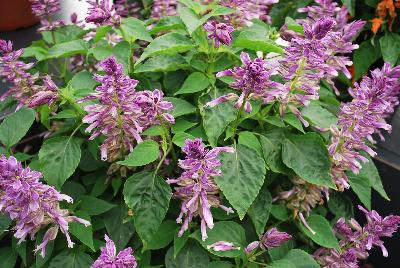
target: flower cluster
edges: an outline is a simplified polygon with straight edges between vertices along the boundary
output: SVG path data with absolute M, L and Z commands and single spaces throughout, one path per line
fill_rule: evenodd
M 396 0 L 381 0 L 377 5 L 376 9 L 376 13 L 377 17 L 373 19 L 372 18 L 372 22 L 371 31 L 375 34 L 376 34 L 384 22 L 387 20 L 389 28 L 389 31 L 392 31 L 394 21 L 397 16 L 396 8 L 400 10 L 400 1 Z
M 248 254 L 260 247 L 262 250 L 266 250 L 278 247 L 284 243 L 292 239 L 292 236 L 284 232 L 281 232 L 276 229 L 278 228 L 271 228 L 264 234 L 260 236 L 259 241 L 255 241 L 251 243 L 247 246 L 245 250 L 247 254 Z
M 390 215 L 383 218 L 375 210 L 369 211 L 362 207 L 358 206 L 360 210 L 364 213 L 367 219 L 367 223 L 362 227 L 356 220 L 352 219 L 347 223 L 346 223 L 344 218 L 340 218 L 337 222 L 335 226 L 336 235 L 340 238 L 340 244 L 342 251 L 340 252 L 335 249 L 320 248 L 314 253 L 314 257 L 323 267 L 330 268 L 343 267 L 358 268 L 358 259 L 366 259 L 368 256 L 368 252 L 374 246 L 380 247 L 384 256 L 387 257 L 388 253 L 382 240 L 383 237 L 391 237 L 398 229 L 400 222 L 400 216 Z
M 87 2 L 91 5 L 91 6 L 88 11 L 87 18 L 86 16 L 85 21 L 88 23 L 93 23 L 97 25 L 112 25 L 117 26 L 121 23 L 121 18 L 117 13 L 115 9 L 115 7 L 112 0 L 91 0 Z
M 399 104 L 398 95 L 400 91 L 400 84 L 398 80 L 400 77 L 400 67 L 391 68 L 387 62 L 382 68 L 371 71 L 371 77 L 365 76 L 360 83 L 354 83 L 355 88 L 350 90 L 353 100 L 342 105 L 339 114 L 338 126 L 331 127 L 332 135 L 331 145 L 329 147 L 329 151 L 332 157 L 332 176 L 338 188 L 342 191 L 349 186 L 346 171 L 350 170 L 357 175 L 361 167 L 360 161 L 365 162 L 369 161 L 360 153 L 363 151 L 373 156 L 376 154 L 365 142 L 366 139 L 373 142 L 372 134 L 378 133 L 381 128 L 390 132 L 391 126 L 384 121 L 388 115 L 394 112 L 394 107 Z
M 357 44 L 353 44 L 352 40 L 364 26 L 365 22 L 360 20 L 349 23 L 347 22 L 348 18 L 348 11 L 345 6 L 339 7 L 337 3 L 331 0 L 314 0 L 317 5 L 301 8 L 297 11 L 307 13 L 308 17 L 305 21 L 315 22 L 322 18 L 327 17 L 334 19 L 335 23 L 324 44 L 325 47 L 329 56 L 326 60 L 327 63 L 337 71 L 341 71 L 350 79 L 351 75 L 347 68 L 353 64 L 351 60 L 347 55 L 359 47 Z M 325 78 L 333 87 L 338 95 L 338 91 L 335 86 L 332 79 L 336 76 L 327 74 Z
M 223 152 L 234 153 L 233 147 L 216 147 L 210 150 L 206 148 L 201 139 L 197 138 L 193 140 L 185 140 L 185 146 L 181 149 L 186 155 L 185 160 L 179 160 L 179 165 L 184 171 L 178 179 L 169 179 L 167 182 L 171 184 L 173 183 L 179 185 L 175 187 L 174 198 L 182 199 L 181 212 L 177 220 L 178 223 L 183 223 L 178 235 L 182 236 L 184 232 L 188 229 L 190 223 L 194 217 L 199 216 L 201 219 L 201 232 L 203 241 L 207 239 L 206 227 L 212 229 L 214 225 L 210 207 L 220 207 L 228 213 L 233 213 L 233 210 L 222 205 L 218 195 L 220 191 L 213 178 L 222 175 L 221 170 L 218 169 L 221 164 L 217 157 L 219 153 Z
M 38 17 L 40 18 L 42 27 L 38 29 L 40 30 L 38 31 L 50 31 L 57 27 L 64 26 L 65 22 L 61 20 L 55 21 L 52 20 L 51 16 L 60 11 L 60 1 L 58 0 L 29 0 L 31 3 L 32 12 Z
M 41 251 L 41 254 L 44 258 L 47 243 L 55 239 L 59 229 L 65 235 L 68 243 L 68 247 L 72 248 L 74 244 L 71 239 L 68 230 L 68 222 L 78 222 L 87 226 L 91 224 L 88 221 L 69 215 L 68 210 L 60 209 L 59 203 L 62 201 L 72 202 L 72 198 L 66 195 L 60 193 L 53 187 L 46 185 L 39 181 L 42 176 L 41 172 L 30 170 L 29 167 L 23 168 L 20 162 L 14 157 L 6 158 L 3 154 L 0 158 L 0 211 L 9 215 L 16 223 L 14 236 L 21 242 L 25 240 L 28 235 L 33 239 L 38 231 L 46 226 L 50 226 L 44 236 L 42 243 L 36 249 L 36 251 Z
M 221 103 L 232 100 L 237 100 L 234 107 L 239 108 L 243 106 L 246 112 L 251 112 L 252 108 L 251 104 L 249 100 L 261 99 L 264 98 L 268 88 L 272 88 L 276 87 L 280 84 L 269 79 L 275 73 L 275 69 L 267 69 L 267 62 L 261 58 L 256 58 L 255 60 L 251 60 L 249 54 L 243 51 L 240 56 L 243 66 L 244 67 L 236 67 L 217 73 L 217 77 L 228 76 L 232 76 L 236 81 L 230 85 L 230 87 L 241 91 L 241 95 L 239 96 L 233 93 L 222 96 L 206 104 L 206 106 L 213 107 Z
M 232 41 L 232 36 L 230 35 L 234 32 L 234 28 L 230 25 L 225 23 L 218 23 L 217 21 L 213 20 L 214 21 L 209 21 L 204 25 L 204 29 L 206 30 L 208 34 L 208 38 L 212 39 L 216 48 L 219 48 L 221 44 L 228 45 L 230 45 Z
M 305 219 L 304 215 L 308 216 L 312 209 L 318 205 L 324 203 L 324 196 L 327 198 L 329 194 L 329 190 L 327 187 L 323 187 L 312 184 L 305 181 L 298 176 L 292 178 L 293 187 L 287 191 L 280 191 L 278 195 L 274 200 L 275 201 L 279 200 L 286 205 L 287 208 L 294 212 L 294 216 L 299 218 L 302 222 L 305 227 L 309 229 L 312 234 L 315 231 L 311 229 Z
M 225 241 L 218 241 L 212 244 L 207 246 L 208 249 L 213 249 L 213 250 L 218 252 L 219 251 L 225 251 L 236 250 L 240 250 L 240 247 L 234 245 L 234 243 Z
M 115 244 L 106 234 L 105 236 L 106 246 L 101 249 L 101 254 L 97 260 L 93 264 L 90 268 L 108 268 L 106 267 L 115 268 L 137 268 L 137 263 L 136 258 L 132 254 L 133 250 L 129 247 L 121 251 L 117 255 Z
M 133 150 L 135 141 L 139 143 L 142 141 L 140 134 L 142 131 L 153 125 L 159 124 L 163 121 L 173 124 L 174 120 L 173 116 L 165 112 L 173 108 L 171 103 L 163 100 L 163 94 L 161 90 L 135 92 L 135 88 L 139 82 L 123 74 L 123 66 L 117 63 L 116 58 L 112 57 L 102 61 L 99 65 L 105 72 L 104 76 L 98 75 L 94 75 L 94 79 L 102 84 L 96 88 L 96 92 L 83 100 L 98 100 L 100 104 L 92 104 L 85 107 L 88 115 L 84 117 L 83 122 L 90 124 L 86 131 L 91 132 L 95 129 L 90 138 L 91 140 L 100 135 L 105 135 L 106 139 L 100 147 L 101 157 L 104 160 L 114 161 L 121 158 L 129 151 Z
M 43 85 L 37 85 L 37 84 L 41 78 L 36 74 L 31 74 L 27 71 L 33 67 L 33 63 L 25 63 L 19 59 L 24 52 L 24 50 L 22 49 L 14 51 L 12 42 L 3 40 L 0 39 L 0 76 L 4 77 L 14 85 L 10 88 L 6 93 L 2 95 L 0 99 L 4 100 L 8 96 L 12 95 L 18 102 L 17 109 L 25 105 L 30 107 L 34 107 L 46 104 L 51 105 L 58 99 L 58 88 L 48 75 L 42 79 Z
M 154 19 L 160 19 L 166 16 L 172 16 L 176 15 L 177 11 L 177 1 L 175 0 L 154 0 L 151 12 L 151 17 Z
M 224 16 L 224 20 L 230 23 L 235 26 L 247 26 L 252 24 L 252 19 L 259 19 L 271 23 L 271 19 L 269 15 L 268 16 L 271 5 L 278 3 L 279 0 L 221 0 L 220 3 L 222 5 L 236 10 L 235 14 Z
M 129 0 L 115 0 L 114 3 L 115 9 L 117 14 L 122 17 L 136 17 L 139 15 L 138 14 L 142 8 L 139 3 L 140 2 L 135 1 L 129 2 Z
M 305 126 L 308 126 L 308 122 L 303 119 L 297 107 L 308 105 L 310 101 L 319 98 L 319 81 L 327 75 L 336 76 L 337 72 L 333 67 L 326 63 L 329 56 L 328 52 L 324 44 L 330 40 L 328 33 L 331 31 L 335 24 L 334 20 L 328 17 L 317 20 L 315 23 L 304 23 L 304 37 L 300 36 L 296 36 L 291 39 L 290 44 L 285 50 L 284 57 L 280 60 L 278 70 L 285 82 L 277 87 L 273 90 L 269 90 L 265 95 L 264 102 L 268 103 L 277 100 L 280 104 L 280 111 L 282 117 L 287 108 L 302 121 Z

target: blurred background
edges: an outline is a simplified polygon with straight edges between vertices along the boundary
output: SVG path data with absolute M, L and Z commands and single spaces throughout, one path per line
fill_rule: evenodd
M 391 134 L 385 134 L 385 141 L 377 143 L 377 149 L 378 155 L 374 160 L 381 176 L 384 187 L 392 201 L 390 202 L 386 201 L 374 191 L 372 193 L 372 208 L 377 210 L 381 215 L 396 214 L 400 214 L 400 130 L 400 112 L 399 108 L 391 120 L 393 129 Z M 2 0 L 0 4 L 8 3 L 4 6 L 2 5 L 0 11 L 0 39 L 12 40 L 16 49 L 22 48 L 30 45 L 32 41 L 40 39 L 40 35 L 36 31 L 39 26 L 37 20 L 30 13 L 30 8 L 27 0 Z M 385 245 L 391 255 L 387 258 L 384 258 L 379 248 L 371 251 L 371 256 L 368 262 L 364 267 L 400 267 L 400 235 L 398 232 L 394 238 L 386 240 Z M 69 22 L 71 13 L 76 13 L 79 20 L 84 20 L 88 6 L 86 0 L 61 0 L 62 10 L 59 18 Z M 4 93 L 7 89 L 7 84 L 1 81 L 0 84 L 0 94 Z M 356 217 L 360 222 L 364 222 L 365 217 L 355 209 Z M 360 203 L 356 196 L 348 191 L 353 201 L 354 206 Z

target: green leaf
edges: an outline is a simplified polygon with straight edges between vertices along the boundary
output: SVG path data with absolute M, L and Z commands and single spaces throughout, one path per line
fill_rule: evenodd
M 185 28 L 182 21 L 179 17 L 175 16 L 167 16 L 160 19 L 149 32 L 151 33 L 149 34 L 156 34 L 160 32 L 172 30 L 183 29 Z
M 47 140 L 44 142 L 39 152 L 39 158 L 42 169 L 46 182 L 58 188 L 60 188 L 69 177 L 73 174 L 79 163 L 81 155 L 81 150 L 80 148 L 81 142 L 79 139 L 72 137 L 56 137 Z
M 248 211 L 248 214 L 253 223 L 256 232 L 258 236 L 259 236 L 264 233 L 266 224 L 269 218 L 270 213 L 272 204 L 272 197 L 266 185 L 267 184 L 264 184 L 257 197 L 251 206 Z
M 356 194 L 359 198 L 361 202 L 365 205 L 368 210 L 371 210 L 371 183 L 369 179 L 359 176 L 356 175 L 349 172 L 351 174 L 348 174 L 349 182 L 351 188 Z
M 143 242 L 145 246 L 160 226 L 165 216 L 169 206 L 169 202 L 172 195 L 170 186 L 160 177 L 152 172 L 143 171 L 130 176 L 124 185 L 123 196 L 124 194 L 124 199 L 129 208 L 134 209 L 134 221 L 136 230 Z
M 184 232 L 184 233 L 180 238 L 178 235 L 179 229 L 177 229 L 174 236 L 174 247 L 173 255 L 175 259 L 176 257 L 182 249 L 186 244 L 188 240 L 189 234 L 189 232 L 188 231 Z
M 94 252 L 95 250 L 93 243 L 93 234 L 92 225 L 87 226 L 87 227 L 80 223 L 76 222 L 72 222 L 70 223 L 69 224 L 69 228 L 70 232 L 84 244 L 87 246 Z M 73 215 L 83 219 L 84 219 L 90 222 L 91 222 L 91 220 L 89 214 L 84 211 L 76 211 Z M 99 206 L 102 204 L 98 204 Z
M 230 262 L 226 261 L 214 261 L 210 263 L 209 268 L 232 268 L 234 267 Z
M 0 235 L 4 235 L 2 234 L 5 233 L 8 229 L 12 222 L 12 221 L 9 216 L 1 213 L 0 216 Z
M 295 173 L 308 182 L 317 185 L 335 188 L 335 186 L 332 181 L 330 171 L 330 166 L 331 166 L 328 152 L 326 147 L 319 135 L 312 133 L 308 133 L 304 135 L 291 135 L 285 138 L 282 148 L 282 158 L 285 165 L 293 169 Z
M 84 30 L 80 27 L 76 25 L 67 25 L 59 27 L 58 27 L 54 29 L 54 33 L 55 39 L 57 43 L 61 43 L 68 42 L 72 40 L 80 39 L 89 31 L 85 30 Z M 43 38 L 47 43 L 52 44 L 53 42 L 53 35 L 51 31 L 45 31 L 47 32 L 42 32 Z
M 180 90 L 177 91 L 174 95 L 182 94 L 186 94 L 193 93 L 201 91 L 205 89 L 209 86 L 210 83 L 207 77 L 202 73 L 199 72 L 195 72 L 190 75 L 187 78 L 182 86 Z
M 155 250 L 159 249 L 164 248 L 171 243 L 174 239 L 174 235 L 175 231 L 178 227 L 177 223 L 175 221 L 169 220 L 165 220 L 161 225 L 158 230 L 152 237 L 148 242 L 145 249 L 148 250 Z
M 161 36 L 153 40 L 144 50 L 141 56 L 137 61 L 135 65 L 136 65 L 146 59 L 146 58 L 158 55 L 174 55 L 183 52 L 187 51 L 194 47 L 194 45 L 189 38 L 179 33 L 175 32 L 172 32 Z
M 178 117 L 184 115 L 194 113 L 196 112 L 196 107 L 194 106 L 190 103 L 189 102 L 182 99 L 170 97 L 165 97 L 164 100 L 171 102 L 173 105 L 173 110 L 171 113 L 174 117 Z
M 142 40 L 149 42 L 153 41 L 153 39 L 146 28 L 143 22 L 135 18 L 131 17 L 127 18 L 123 18 L 121 22 L 120 29 L 122 30 L 123 36 L 125 40 L 132 43 L 136 41 L 137 39 Z
M 49 268 L 77 268 L 90 267 L 93 263 L 93 261 L 91 257 L 87 254 L 81 251 L 77 250 L 71 250 L 69 249 L 62 252 L 53 258 L 50 263 Z
M 318 127 L 323 128 L 329 129 L 331 125 L 336 125 L 338 120 L 337 117 L 330 112 L 324 108 L 320 106 L 320 104 L 316 101 L 312 101 L 309 105 L 305 107 L 301 110 L 302 116 L 314 126 Z
M 135 231 L 133 221 L 130 221 L 128 217 L 128 209 L 123 200 L 120 204 L 107 212 L 103 214 L 103 218 L 107 233 L 114 242 L 116 246 L 117 250 L 121 250 L 125 248 Z
M 311 256 L 306 252 L 300 249 L 293 249 L 288 252 L 288 253 L 282 260 L 288 261 L 292 263 L 296 268 L 320 268 L 320 265 L 314 260 L 312 256 Z
M 146 140 L 142 142 L 137 144 L 131 153 L 127 156 L 125 160 L 121 161 L 116 162 L 121 165 L 133 167 L 142 166 L 149 164 L 157 160 L 160 154 L 159 144 L 156 142 L 152 140 Z
M 261 145 L 259 141 L 256 136 L 252 132 L 246 131 L 242 132 L 240 132 L 239 135 L 238 141 L 239 143 L 255 150 L 259 153 L 260 156 L 262 156 L 262 150 Z
M 381 49 L 383 59 L 385 62 L 389 62 L 393 67 L 396 64 L 399 58 L 400 54 L 400 36 L 399 34 L 391 33 L 387 33 L 385 36 L 381 37 L 379 41 Z
M 291 262 L 287 260 L 279 260 L 275 261 L 268 265 L 268 268 L 296 268 L 296 266 Z
M 71 80 L 71 87 L 74 89 L 86 89 L 93 90 L 98 83 L 98 82 L 93 79 L 91 73 L 85 70 L 75 74 Z
M 246 246 L 246 237 L 245 232 L 242 226 L 235 222 L 231 221 L 222 221 L 215 223 L 213 230 L 207 229 L 207 233 L 208 237 L 205 241 L 202 240 L 201 235 L 201 231 L 197 230 L 189 236 L 195 239 L 207 250 L 211 253 L 217 256 L 222 257 L 226 257 L 233 258 L 238 257 L 242 254 L 243 250 Z M 221 241 L 232 242 L 236 246 L 241 248 L 227 251 L 215 251 L 211 248 L 207 247 L 214 243 Z
M 209 258 L 207 252 L 202 249 L 198 244 L 192 241 L 188 241 L 188 242 L 178 255 L 174 259 L 174 250 L 172 246 L 168 251 L 165 257 L 165 268 L 182 268 L 186 267 L 195 268 L 209 268 Z
M 172 139 L 172 142 L 178 146 L 181 147 L 183 147 L 186 140 L 189 139 L 194 139 L 195 137 L 189 134 L 184 132 L 180 132 L 180 133 L 175 134 Z
M 127 74 L 129 73 L 130 59 L 132 56 L 131 46 L 129 42 L 125 41 L 121 42 L 120 42 L 112 48 L 112 52 L 113 54 L 116 58 L 118 62 L 122 64 L 124 69 L 124 73 Z
M 355 70 L 355 74 L 354 79 L 357 80 L 360 78 L 365 74 L 366 74 L 370 67 L 375 61 L 379 59 L 381 53 L 380 52 L 379 47 L 371 45 L 371 40 L 366 40 L 360 44 L 360 47 L 354 52 L 353 59 Z
M 89 215 L 99 215 L 104 213 L 115 207 L 116 205 L 107 202 L 101 199 L 91 196 L 84 196 L 80 199 L 79 203 L 80 201 L 78 208 L 79 209 L 85 212 Z
M 365 154 L 363 156 L 370 160 L 366 163 L 362 163 L 361 165 L 362 167 L 359 174 L 356 176 L 361 177 L 367 180 L 369 180 L 372 187 L 374 189 L 384 198 L 389 201 L 390 200 L 385 191 L 383 187 L 381 179 L 378 171 L 374 163 L 370 157 L 371 156 L 369 156 Z
M 311 229 L 315 232 L 315 234 L 311 233 L 307 228 L 300 224 L 300 228 L 303 232 L 305 234 L 310 238 L 316 243 L 324 247 L 330 248 L 334 248 L 338 250 L 340 249 L 339 244 L 328 221 L 323 217 L 319 215 L 315 214 L 311 214 L 306 220 Z
M 238 144 L 236 147 L 234 153 L 224 153 L 220 155 L 222 176 L 214 178 L 217 184 L 232 206 L 236 209 L 240 219 L 243 219 L 247 211 L 257 196 L 264 182 L 265 174 L 266 170 L 264 161 L 256 151 L 243 145 Z
M 32 125 L 35 119 L 35 111 L 31 109 L 25 108 L 21 108 L 21 109 L 7 116 L 0 125 L 0 140 L 6 147 L 10 147 L 14 145 L 24 137 Z
M 299 119 L 293 114 L 286 114 L 283 119 L 284 121 L 285 122 L 293 127 L 303 133 L 305 133 L 303 126 Z
M 172 132 L 175 133 L 183 132 L 191 128 L 196 125 L 198 124 L 196 123 L 190 122 L 186 120 L 182 119 L 178 119 L 172 127 Z
M 282 158 L 282 144 L 285 139 L 284 132 L 279 130 L 275 130 L 277 131 L 270 132 L 260 136 L 260 141 L 265 161 L 267 165 L 273 172 L 278 173 L 288 173 L 288 168 L 284 164 Z
M 11 247 L 2 247 L 0 250 L 1 267 L 4 268 L 14 268 L 16 264 L 17 258 L 18 256 L 16 251 L 13 251 Z
M 288 30 L 291 30 L 301 34 L 304 34 L 304 30 L 302 25 L 296 22 L 293 18 L 289 17 L 286 17 L 285 20 L 285 25 L 287 25 Z
M 341 0 L 344 6 L 346 6 L 348 10 L 350 15 L 352 16 L 350 17 L 354 17 L 355 13 L 356 4 L 356 0 Z
M 347 219 L 355 218 L 354 217 L 354 210 L 352 201 L 349 197 L 344 195 L 337 192 L 332 192 L 329 197 L 328 203 L 328 207 L 331 212 L 338 218 L 343 217 Z
M 135 73 L 152 72 L 170 72 L 182 69 L 186 69 L 190 66 L 189 65 L 183 56 L 179 55 L 175 55 L 171 56 L 167 55 L 161 55 L 148 59 L 145 63 L 141 64 L 135 68 Z
M 225 130 L 228 125 L 236 119 L 238 110 L 234 108 L 233 104 L 228 102 L 220 104 L 214 107 L 204 107 L 205 104 L 210 101 L 215 99 L 220 96 L 225 94 L 228 92 L 220 92 L 216 90 L 212 95 L 204 96 L 200 98 L 199 103 L 201 107 L 200 112 L 203 119 L 203 126 L 207 136 L 210 144 L 215 147 L 220 136 Z
M 281 259 L 285 257 L 289 252 L 291 250 L 294 248 L 294 243 L 293 239 L 291 240 L 290 240 L 277 247 L 269 249 L 268 252 L 268 254 L 269 256 L 272 261 L 276 261 Z
M 50 48 L 47 57 L 47 59 L 55 58 L 64 57 L 70 56 L 78 54 L 86 54 L 86 53 L 89 48 L 89 43 L 83 40 L 79 39 L 77 40 L 70 41 L 63 43 L 57 44 Z
M 198 27 L 202 25 L 202 22 L 199 17 L 193 10 L 188 8 L 184 6 L 179 5 L 178 8 L 178 12 L 181 19 L 185 25 L 189 34 L 192 35 L 192 34 Z

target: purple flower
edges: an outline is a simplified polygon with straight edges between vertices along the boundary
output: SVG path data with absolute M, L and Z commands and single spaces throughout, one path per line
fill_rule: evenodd
M 350 170 L 357 175 L 361 167 L 360 161 L 365 162 L 369 161 L 361 154 L 362 150 L 372 156 L 376 154 L 365 142 L 366 139 L 373 142 L 372 134 L 376 133 L 380 134 L 381 129 L 390 131 L 391 127 L 385 120 L 394 110 L 399 103 L 398 96 L 400 89 L 400 84 L 398 80 L 400 77 L 400 67 L 391 68 L 387 62 L 381 69 L 377 69 L 371 72 L 371 77 L 365 76 L 360 83 L 355 83 L 354 88 L 349 90 L 354 99 L 351 102 L 342 104 L 339 114 L 338 126 L 331 127 L 332 136 L 331 143 L 328 149 L 332 157 L 332 175 L 337 186 L 342 191 L 349 186 L 346 171 Z
M 153 0 L 153 5 L 151 11 L 151 17 L 154 19 L 160 19 L 166 16 L 173 16 L 177 14 L 177 1 L 175 0 Z
M 222 5 L 237 10 L 234 14 L 223 16 L 224 20 L 236 26 L 248 26 L 252 24 L 252 19 L 259 19 L 271 23 L 271 19 L 268 15 L 271 5 L 278 3 L 278 0 L 221 0 L 220 3 Z
M 284 232 L 281 232 L 276 229 L 278 228 L 272 228 L 265 233 L 265 234 L 260 237 L 260 247 L 265 250 L 268 249 L 275 248 L 273 247 L 278 247 L 292 238 L 292 236 Z
M 382 217 L 375 210 L 369 211 L 359 205 L 358 207 L 365 215 L 367 219 L 367 223 L 362 227 L 356 220 L 352 219 L 347 223 L 343 218 L 339 219 L 334 228 L 336 235 L 340 239 L 339 243 L 342 249 L 341 253 L 334 249 L 320 248 L 314 254 L 314 258 L 324 267 L 334 268 L 339 267 L 358 267 L 358 259 L 366 259 L 368 256 L 368 251 L 372 249 L 373 246 L 377 246 L 381 248 L 383 256 L 387 257 L 388 253 L 381 239 L 384 237 L 391 237 L 398 229 L 400 222 L 400 216 L 390 215 L 386 217 Z
M 137 268 L 137 263 L 136 258 L 132 254 L 133 250 L 129 247 L 121 251 L 117 255 L 115 245 L 113 241 L 105 234 L 106 246 L 101 249 L 101 254 L 97 260 L 93 264 L 91 267 L 92 268 Z
M 245 249 L 246 254 L 248 254 L 255 250 L 256 249 L 260 246 L 260 242 L 258 241 L 254 241 L 250 243 Z
M 86 105 L 85 109 L 88 113 L 82 121 L 90 124 L 86 131 L 93 132 L 89 139 L 92 140 L 101 134 L 106 136 L 106 139 L 100 147 L 101 155 L 102 160 L 106 160 L 113 161 L 120 158 L 126 153 L 133 150 L 135 141 L 141 142 L 140 132 L 144 129 L 140 122 L 141 110 L 136 99 L 135 88 L 139 82 L 123 74 L 123 66 L 117 63 L 116 58 L 112 57 L 102 61 L 99 65 L 105 72 L 104 76 L 98 75 L 94 75 L 94 79 L 102 84 L 96 88 L 96 92 L 84 100 L 97 99 L 99 104 Z
M 32 12 L 38 17 L 41 19 L 42 28 L 39 28 L 39 31 L 50 31 L 57 27 L 64 26 L 65 22 L 61 20 L 57 21 L 53 21 L 51 17 L 51 16 L 60 11 L 60 1 L 58 0 L 29 0 L 31 3 Z
M 249 54 L 243 51 L 240 56 L 243 66 L 244 67 L 236 67 L 217 73 L 217 77 L 228 76 L 232 76 L 236 81 L 229 86 L 232 88 L 242 91 L 241 95 L 239 96 L 233 93 L 222 96 L 206 104 L 206 106 L 213 107 L 221 103 L 231 100 L 237 100 L 234 107 L 239 108 L 243 105 L 246 112 L 251 112 L 252 108 L 249 100 L 263 98 L 268 88 L 272 88 L 276 87 L 280 84 L 269 79 L 273 75 L 275 70 L 267 68 L 267 62 L 261 58 L 256 58 L 255 60 L 251 60 Z
M 14 85 L 10 88 L 6 93 L 2 95 L 0 99 L 3 100 L 8 96 L 12 95 L 18 102 L 17 109 L 25 105 L 31 107 L 35 107 L 44 104 L 52 105 L 57 100 L 58 96 L 58 88 L 48 75 L 43 80 L 43 85 L 38 85 L 40 77 L 36 74 L 33 75 L 28 72 L 33 66 L 33 62 L 27 64 L 19 60 L 20 56 L 24 53 L 23 49 L 13 51 L 13 46 L 11 41 L 0 40 L 0 76 L 3 76 Z
M 114 6 L 112 2 L 112 0 L 97 0 L 95 1 L 92 0 L 87 2 L 92 6 L 89 9 L 88 14 L 85 20 L 88 23 L 93 23 L 97 25 L 112 25 L 117 26 L 120 24 L 121 20 L 120 16 L 117 14 Z
M 225 251 L 236 250 L 240 250 L 240 247 L 236 246 L 231 242 L 221 241 L 219 241 L 207 246 L 207 248 L 218 252 L 219 251 Z
M 220 47 L 221 43 L 225 45 L 230 45 L 232 41 L 232 32 L 234 32 L 234 28 L 230 25 L 225 23 L 217 23 L 219 22 L 212 20 L 214 21 L 209 21 L 204 25 L 204 29 L 206 30 L 208 34 L 208 38 L 213 39 L 215 48 L 219 48 Z
M 201 232 L 203 241 L 207 239 L 206 227 L 212 229 L 214 225 L 210 207 L 220 207 L 228 213 L 233 213 L 232 209 L 222 205 L 219 196 L 219 188 L 215 183 L 213 178 L 222 174 L 219 168 L 221 164 L 217 157 L 220 152 L 234 153 L 233 147 L 217 147 L 210 150 L 206 148 L 201 139 L 185 140 L 185 146 L 181 149 L 186 155 L 185 160 L 179 160 L 179 165 L 184 171 L 178 179 L 169 179 L 168 183 L 173 183 L 178 185 L 175 189 L 174 198 L 182 199 L 181 212 L 177 220 L 178 224 L 184 222 L 177 236 L 182 236 L 184 232 L 188 229 L 190 223 L 195 216 L 200 216 L 201 220 Z
M 135 17 L 139 17 L 139 13 L 142 8 L 139 3 L 135 1 L 131 2 L 128 1 L 130 0 L 115 0 L 114 3 L 115 9 L 117 14 L 122 17 L 128 17 L 132 16 Z
M 55 239 L 59 229 L 65 235 L 68 243 L 68 247 L 72 248 L 74 244 L 71 239 L 68 230 L 68 222 L 78 222 L 87 226 L 91 224 L 88 221 L 69 215 L 68 210 L 60 209 L 59 203 L 62 201 L 72 202 L 72 198 L 66 195 L 60 193 L 52 186 L 46 185 L 39 181 L 42 176 L 41 172 L 29 170 L 29 167 L 25 168 L 12 156 L 8 159 L 4 156 L 0 156 L 0 211 L 9 215 L 12 220 L 16 222 L 14 229 L 16 230 L 14 235 L 20 242 L 24 241 L 28 235 L 33 239 L 38 231 L 50 225 L 50 227 L 45 234 L 42 243 L 37 247 L 35 251 L 40 251 L 43 258 L 45 255 L 45 249 L 48 242 Z

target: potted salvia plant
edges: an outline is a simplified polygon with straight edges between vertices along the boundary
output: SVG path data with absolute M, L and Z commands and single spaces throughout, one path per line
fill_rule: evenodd
M 316 0 L 305 7 L 300 1 L 196 1 L 192 0 L 116 1 L 103 0 L 89 1 L 90 7 L 85 20 L 81 21 L 72 13 L 72 24 L 52 19 L 59 10 L 58 0 L 31 0 L 33 13 L 41 20 L 41 39 L 24 49 L 15 50 L 11 42 L 0 39 L 0 74 L 11 86 L 2 98 L 1 109 L 14 109 L 0 124 L 0 205 L 2 245 L 0 255 L 5 256 L 2 267 L 91 267 L 96 268 L 171 267 L 295 267 L 363 267 L 373 249 L 381 250 L 383 256 L 391 258 L 383 240 L 393 235 L 399 227 L 400 216 L 380 214 L 371 208 L 371 189 L 389 200 L 373 161 L 376 136 L 392 129 L 387 120 L 398 104 L 400 69 L 392 60 L 369 71 L 359 60 L 354 73 L 351 57 L 370 33 L 364 20 L 350 19 L 354 14 L 354 6 L 341 6 L 337 2 Z M 347 195 L 355 192 L 357 204 L 351 202 Z M 361 220 L 354 220 L 355 210 L 363 215 Z M 296 10 L 288 12 L 285 5 Z

